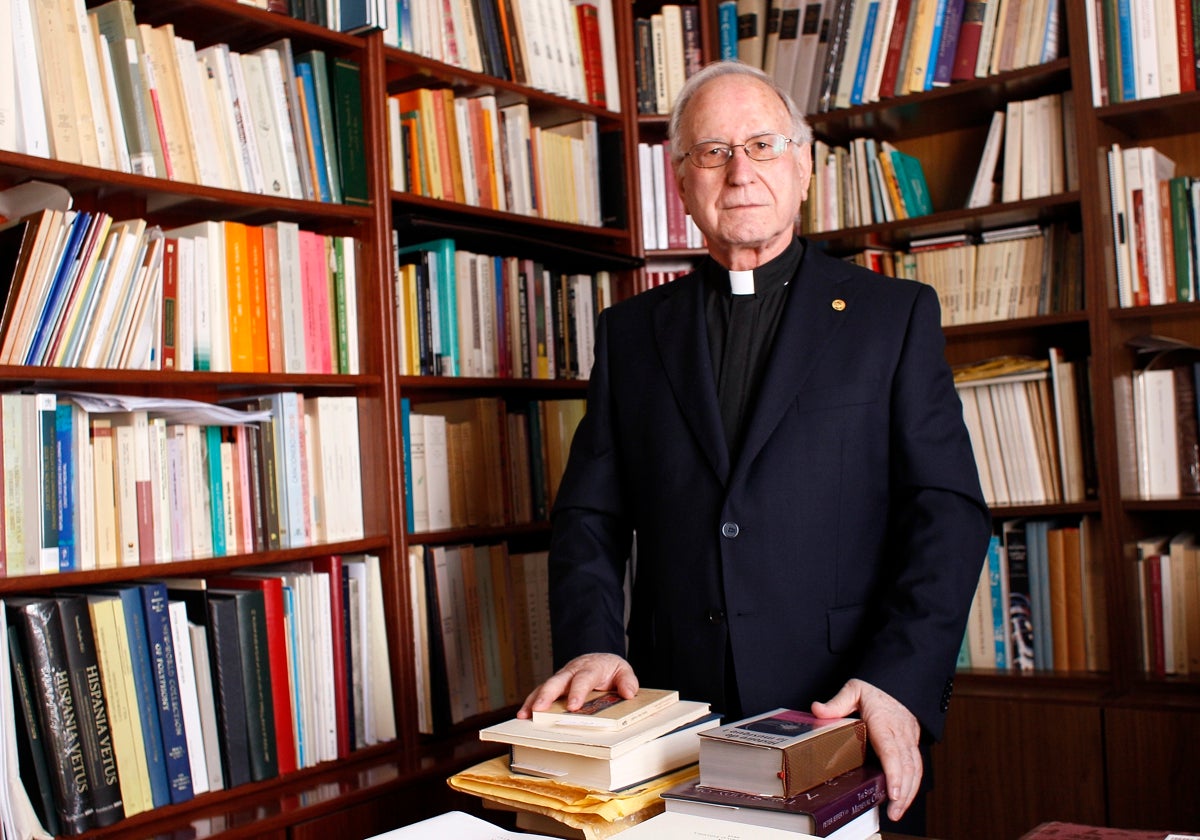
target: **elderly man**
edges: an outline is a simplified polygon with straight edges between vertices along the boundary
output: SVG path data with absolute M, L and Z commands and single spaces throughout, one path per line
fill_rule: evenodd
M 808 709 L 823 717 L 861 714 L 888 781 L 888 818 L 899 820 L 918 793 L 923 773 L 921 746 L 942 733 L 957 653 L 989 536 L 989 518 L 944 350 L 936 294 L 926 285 L 881 276 L 825 255 L 795 235 L 795 223 L 812 174 L 811 131 L 786 92 L 757 70 L 733 61 L 710 65 L 689 79 L 675 106 L 669 128 L 676 181 L 687 210 L 705 235 L 709 254 L 693 274 L 607 309 L 599 320 L 587 412 L 576 434 L 553 514 L 551 603 L 557 673 L 531 694 L 518 714 L 523 717 L 564 695 L 573 709 L 590 689 L 615 689 L 630 697 L 641 682 L 709 702 L 731 719 L 781 706 Z M 626 629 L 622 583 L 636 534 L 632 600 Z

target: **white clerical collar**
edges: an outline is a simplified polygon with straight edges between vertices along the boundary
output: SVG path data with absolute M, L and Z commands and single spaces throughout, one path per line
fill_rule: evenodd
M 733 295 L 755 295 L 754 271 L 750 270 L 736 271 L 729 271 L 730 288 Z

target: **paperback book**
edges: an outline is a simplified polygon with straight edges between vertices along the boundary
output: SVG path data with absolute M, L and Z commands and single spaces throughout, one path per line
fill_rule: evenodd
M 613 731 L 626 728 L 667 708 L 678 701 L 678 692 L 660 689 L 641 688 L 633 698 L 624 699 L 615 691 L 592 691 L 578 710 L 567 711 L 565 699 L 557 700 L 546 710 L 532 712 L 532 721 L 536 726 L 551 728 L 559 727 L 596 729 Z

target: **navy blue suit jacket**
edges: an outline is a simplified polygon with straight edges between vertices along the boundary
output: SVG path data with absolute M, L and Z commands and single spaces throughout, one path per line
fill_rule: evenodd
M 617 304 L 600 316 L 586 413 L 576 434 L 553 514 L 551 597 L 556 664 L 590 651 L 626 654 L 643 685 L 678 689 L 686 697 L 722 704 L 728 644 L 744 715 L 780 706 L 806 709 L 813 700 L 827 700 L 852 676 L 868 681 L 905 703 L 932 737 L 940 737 L 955 662 L 991 530 L 945 349 L 936 294 L 926 285 L 881 276 L 809 248 L 792 284 L 738 459 L 731 461 L 722 428 L 705 324 L 703 282 L 694 274 Z M 630 618 L 625 626 L 622 579 L 636 531 L 635 579 Z

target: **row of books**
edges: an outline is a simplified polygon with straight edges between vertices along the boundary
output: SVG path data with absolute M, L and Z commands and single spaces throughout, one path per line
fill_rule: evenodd
M 1200 178 L 1177 174 L 1175 161 L 1153 146 L 1122 147 L 1114 142 L 1107 154 L 1112 226 L 1112 239 L 1116 270 L 1118 304 L 1123 307 L 1153 305 L 1199 300 L 1196 277 L 1200 271 Z
M 686 210 L 679 194 L 668 142 L 658 143 L 639 142 L 638 155 L 643 247 L 647 250 L 694 249 L 703 247 L 703 235 Z
M 408 557 L 418 701 L 418 732 L 432 734 L 476 715 L 516 705 L 554 671 L 551 656 L 547 553 L 510 552 L 505 543 L 486 545 L 460 544 L 410 547 Z
M 1022 671 L 1045 670 L 1072 671 L 1096 671 L 1108 668 L 1108 652 L 1103 569 L 1096 522 L 1088 517 L 1071 521 L 1046 519 L 1010 520 L 1003 524 L 1000 535 L 993 535 L 970 610 L 967 629 L 960 652 L 958 667 Z
M 966 207 L 971 208 L 989 206 L 997 201 L 1010 202 L 1054 195 L 1079 189 L 1078 159 L 1075 149 L 1075 125 L 1073 99 L 1069 94 L 1053 93 L 1032 99 L 1008 102 L 1004 111 L 994 112 Z
M 638 281 L 637 291 L 641 292 L 673 281 L 690 273 L 695 270 L 695 264 L 685 260 L 656 260 L 647 264 L 646 269 L 641 272 Z
M 1175 344 L 1155 347 L 1138 362 L 1140 366 L 1118 381 L 1118 396 L 1132 407 L 1132 429 L 1123 430 L 1131 433 L 1136 465 L 1136 481 L 1126 481 L 1125 493 L 1135 493 L 1140 498 L 1175 498 L 1200 495 L 1200 372 L 1200 350 L 1191 345 Z
M 699 70 L 702 65 L 700 10 L 697 5 L 668 3 L 661 6 L 657 12 L 645 17 L 637 17 L 634 22 L 635 73 L 637 97 L 638 114 L 669 114 L 686 79 Z
M 907 252 L 892 252 L 876 248 L 865 250 L 866 259 L 856 260 L 885 274 L 919 280 L 935 287 L 942 307 L 942 326 L 1001 321 L 1055 313 L 1079 311 L 1083 308 L 1082 236 L 1061 223 L 1044 227 L 1028 225 L 986 231 L 977 236 L 961 234 L 912 241 Z
M 813 142 L 813 171 L 807 208 L 801 223 L 806 233 L 820 233 L 928 215 L 935 211 L 920 159 L 898 149 L 887 141 L 876 141 L 872 138 L 856 138 L 847 147 L 831 146 L 820 139 Z
M 539 261 L 527 258 L 482 254 L 458 248 L 453 239 L 445 238 L 395 247 L 395 270 L 398 290 L 397 315 L 400 369 L 403 374 L 484 377 L 553 379 L 588 379 L 593 361 L 594 327 L 598 313 L 612 303 L 611 275 L 603 270 L 590 274 L 568 274 L 552 271 Z
M 1066 360 L 1058 348 L 1048 348 L 1049 360 L 1004 357 L 955 369 L 955 386 L 963 405 L 963 415 L 971 439 L 985 500 L 991 505 L 1084 501 L 1095 478 L 1092 450 L 1087 360 Z
M 1059 57 L 1061 2 L 1054 0 L 799 0 L 723 0 L 717 5 L 721 55 L 759 66 L 790 92 L 802 110 L 812 113 L 870 103 L 1051 61 Z
M 12 392 L 0 396 L 3 432 L 4 511 L 0 574 L 11 577 L 152 564 L 356 539 L 363 537 L 357 406 L 354 397 L 306 397 L 287 391 L 245 400 L 246 411 L 187 401 L 167 401 L 147 410 L 140 401 L 110 401 L 103 395 Z
M 458 67 L 521 84 L 617 112 L 621 109 L 612 0 L 450 0 L 435 3 L 399 0 L 396 12 L 384 27 L 386 44 Z
M 41 823 L 52 834 L 73 835 L 207 792 L 259 781 L 349 756 L 352 750 L 396 738 L 379 561 L 375 556 L 328 557 L 223 576 L 118 584 L 62 592 L 52 596 L 6 598 L 0 608 L 6 615 L 5 669 L 11 668 L 14 703 L 6 703 L 5 731 L 17 733 L 21 781 Z
M 1152 535 L 1135 543 L 1137 581 L 1139 604 L 1140 649 L 1143 671 L 1160 677 L 1167 674 L 1186 675 L 1200 674 L 1200 547 L 1194 531 L 1185 531 L 1172 535 Z
M 289 198 L 364 204 L 368 201 L 363 149 L 360 70 L 355 62 L 314 49 L 293 55 L 291 42 L 283 38 L 252 52 L 238 53 L 222 42 L 198 49 L 191 40 L 175 35 L 171 23 L 155 27 L 136 21 L 132 0 L 113 0 L 89 11 L 81 0 L 47 4 L 16 0 L 13 27 L 5 29 L 13 59 L 13 95 L 0 97 L 14 112 L 0 122 L 0 148 L 117 171 Z
M 391 188 L 433 198 L 571 223 L 598 226 L 603 222 L 599 184 L 600 143 L 596 121 L 590 116 L 545 127 L 531 123 L 529 105 L 523 101 L 498 108 L 495 95 L 455 96 L 450 89 L 417 89 L 391 95 L 388 100 Z
M 1196 24 L 1196 3 L 1187 1 L 1162 5 L 1146 0 L 1099 0 L 1085 5 L 1093 104 L 1095 108 L 1114 103 L 1172 95 L 1196 90 L 1200 51 L 1200 28 Z
M 547 519 L 557 493 L 573 434 L 584 412 L 585 401 L 568 399 L 545 400 L 510 406 L 498 398 L 481 397 L 414 404 L 402 399 L 402 420 L 405 455 L 405 490 L 409 533 L 419 533 L 457 528 L 528 523 Z
M 350 237 L 320 235 L 283 220 L 260 227 L 233 221 L 207 221 L 165 231 L 141 219 L 117 220 L 107 213 L 46 208 L 0 231 L 0 274 L 8 283 L 0 329 L 0 363 L 66 367 L 350 374 L 359 372 L 357 279 L 361 269 L 361 242 Z

